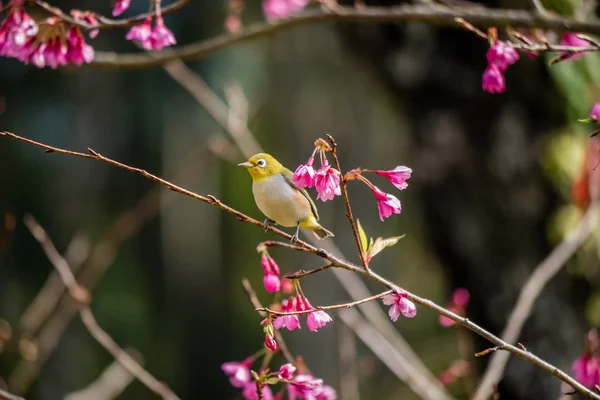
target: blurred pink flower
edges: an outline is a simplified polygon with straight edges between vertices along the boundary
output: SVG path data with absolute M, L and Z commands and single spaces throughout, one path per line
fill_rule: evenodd
M 266 334 L 264 343 L 267 348 L 273 352 L 277 350 L 277 344 L 273 336 L 269 335 L 267 335 Z
M 21 4 L 12 3 L 7 15 L 0 25 L 0 56 L 13 57 L 24 61 L 33 49 L 31 48 L 38 31 L 38 26 L 33 19 L 26 13 Z
M 142 24 L 134 26 L 130 29 L 126 36 L 126 40 L 133 40 L 138 41 L 143 48 L 147 50 L 152 50 L 152 43 L 150 38 L 152 33 L 152 23 L 151 18 L 147 18 Z
M 336 391 L 330 386 L 326 385 L 323 388 L 322 392 L 316 396 L 316 400 L 335 400 L 337 399 L 337 395 Z
M 160 50 L 166 47 L 176 44 L 175 38 L 173 34 L 165 25 L 162 16 L 158 15 L 156 19 L 155 25 L 150 36 L 153 51 L 154 50 Z
M 599 361 L 594 355 L 585 354 L 584 355 L 576 359 L 573 364 L 572 367 L 574 378 L 583 385 L 587 387 L 592 387 L 596 385 L 600 384 L 600 365 Z
M 268 385 L 263 386 L 261 390 L 261 396 L 259 397 L 257 391 L 258 388 L 256 382 L 251 382 L 244 386 L 243 390 L 242 395 L 245 400 L 259 400 L 259 398 L 265 400 L 273 400 L 273 395 L 271 390 Z
M 291 400 L 298 398 L 303 399 L 317 399 L 324 389 L 323 384 L 323 380 L 315 378 L 313 376 L 306 374 L 299 374 L 294 378 L 293 382 L 288 385 L 288 395 Z
M 595 103 L 591 110 L 590 115 L 589 113 L 589 118 L 594 119 L 597 121 L 600 121 L 600 102 L 596 102 L 598 103 Z
M 408 318 L 415 317 L 417 312 L 415 304 L 407 298 L 407 294 L 404 292 L 394 292 L 383 297 L 382 302 L 386 305 L 391 305 L 389 312 L 390 319 L 395 322 L 396 322 L 401 314 Z
M 70 13 L 75 19 L 81 20 L 90 25 L 94 26 L 99 25 L 95 13 L 87 11 L 82 11 L 73 9 Z M 95 38 L 99 33 L 99 29 L 93 29 L 88 31 L 88 34 L 91 39 Z
M 282 278 L 281 283 L 281 291 L 286 294 L 291 293 L 291 292 L 293 288 L 292 280 L 287 278 Z
M 502 93 L 505 89 L 505 80 L 504 76 L 498 67 L 494 65 L 488 65 L 482 76 L 482 89 L 490 93 Z
M 269 20 L 274 20 L 288 18 L 291 14 L 295 12 L 300 11 L 305 8 L 309 1 L 310 0 L 263 0 L 262 6 L 265 17 Z
M 239 14 L 229 14 L 226 19 L 224 25 L 226 30 L 231 33 L 235 33 L 237 32 L 241 29 L 242 25 L 241 20 Z
M 470 295 L 467 289 L 463 288 L 459 288 L 454 291 L 454 292 L 452 296 L 452 300 L 455 305 L 465 308 L 468 304 L 470 297 Z
M 486 52 L 486 57 L 490 65 L 496 66 L 500 71 L 504 71 L 519 60 L 519 55 L 517 51 L 512 47 L 502 42 L 499 41 Z
M 113 17 L 115 17 L 123 13 L 123 12 L 129 8 L 131 0 L 116 0 L 113 6 L 112 13 Z
M 458 288 L 453 292 L 450 303 L 446 304 L 446 309 L 452 312 L 461 316 L 466 316 L 466 308 L 468 304 L 470 296 L 469 292 L 463 288 Z M 445 316 L 441 315 L 439 317 L 439 323 L 444 327 L 449 327 L 455 325 L 455 321 Z
M 228 362 L 224 363 L 221 367 L 224 373 L 229 377 L 231 385 L 238 388 L 242 388 L 251 381 L 251 376 L 249 368 L 253 361 L 251 358 L 241 362 Z
M 284 380 L 291 380 L 293 377 L 294 372 L 296 371 L 296 367 L 291 364 L 292 363 L 288 363 L 281 366 L 277 374 L 277 378 Z
M 408 184 L 406 181 L 411 177 L 412 170 L 405 166 L 398 166 L 392 170 L 387 171 L 381 170 L 374 171 L 379 175 L 383 176 L 389 180 L 394 186 L 400 190 L 403 190 L 407 188 Z
M 561 37 L 560 44 L 562 45 L 574 47 L 584 47 L 589 45 L 589 43 L 577 37 L 578 33 L 566 32 Z M 560 52 L 562 56 L 568 56 L 568 59 L 573 61 L 582 57 L 586 53 L 585 51 L 573 52 L 564 52 Z
M 332 200 L 335 196 L 341 195 L 340 178 L 339 172 L 328 164 L 326 158 L 323 165 L 315 174 L 315 187 L 318 194 L 317 198 L 324 202 L 328 200 Z
M 288 315 L 278 316 L 273 322 L 273 327 L 278 330 L 284 328 L 284 327 L 291 331 L 295 329 L 301 329 L 299 319 L 297 313 L 292 315 Z M 301 303 L 297 302 L 296 297 L 292 296 L 282 302 L 282 311 L 285 312 L 302 311 L 302 308 L 297 306 Z
M 79 27 L 73 26 L 68 32 L 66 38 L 68 46 L 68 50 L 66 55 L 66 59 L 74 64 L 79 66 L 84 63 L 90 63 L 94 57 L 94 49 L 90 45 L 86 44 L 83 36 Z

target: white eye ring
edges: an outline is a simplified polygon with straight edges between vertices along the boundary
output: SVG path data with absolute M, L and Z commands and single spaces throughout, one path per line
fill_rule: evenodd
M 266 166 L 266 161 L 263 159 L 259 159 L 256 164 L 258 167 L 262 168 Z

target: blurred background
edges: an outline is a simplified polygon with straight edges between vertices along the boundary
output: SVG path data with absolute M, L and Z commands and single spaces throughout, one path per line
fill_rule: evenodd
M 573 199 L 572 184 L 580 179 L 590 128 L 575 121 L 586 116 L 599 94 L 600 64 L 597 54 L 547 68 L 548 57 L 523 58 L 506 72 L 507 92 L 495 96 L 480 90 L 487 43 L 468 32 L 418 24 L 361 25 L 324 23 L 302 26 L 218 52 L 188 65 L 224 100 L 226 84 L 238 84 L 248 100 L 248 125 L 262 147 L 292 169 L 309 158 L 314 140 L 329 133 L 337 139 L 342 167 L 384 169 L 406 164 L 414 170 L 408 189 L 398 194 L 404 211 L 381 223 L 373 196 L 362 184 L 349 184 L 354 212 L 370 237 L 407 235 L 372 261 L 371 267 L 403 287 L 443 305 L 459 286 L 471 293 L 466 315 L 478 324 L 499 335 L 523 285 L 532 270 L 581 218 L 584 201 Z M 67 296 L 55 304 L 38 303 L 38 311 L 48 307 L 47 318 L 26 311 L 54 269 L 22 221 L 27 212 L 36 218 L 78 272 L 78 280 L 92 291 L 92 308 L 100 325 L 124 348 L 135 348 L 146 368 L 184 399 L 240 399 L 240 391 L 232 387 L 219 367 L 226 361 L 241 360 L 261 348 L 264 335 L 240 282 L 246 276 L 265 305 L 273 299 L 264 291 L 257 243 L 276 238 L 213 207 L 173 193 L 138 175 L 98 162 L 42 152 L 39 148 L 5 138 L 0 143 L 0 384 L 30 399 L 60 399 L 91 384 L 114 360 L 88 333 Z M 0 129 L 55 146 L 84 152 L 88 146 L 111 158 L 145 169 L 200 194 L 212 194 L 234 208 L 262 220 L 251 195 L 251 180 L 246 171 L 231 164 L 245 161 L 223 129 L 195 99 L 161 68 L 129 71 L 91 67 L 42 70 L 0 58 Z M 549 284 L 538 299 L 519 339 L 528 349 L 569 373 L 573 360 L 583 352 L 585 332 L 600 323 L 600 273 L 595 234 Z M 283 333 L 293 354 L 300 354 L 315 375 L 339 390 L 341 376 L 351 376 L 361 395 L 344 399 L 418 399 L 332 312 L 334 322 L 315 334 L 306 330 Z M 419 306 L 417 317 L 393 324 L 437 376 L 461 359 L 459 340 L 480 352 L 491 344 L 460 330 L 441 326 L 437 315 Z M 195 1 L 165 18 L 180 45 L 221 34 L 228 9 L 226 1 Z M 554 399 L 560 397 L 560 381 L 530 364 L 512 357 L 498 389 L 501 399 Z M 318 204 L 324 226 L 336 233 L 335 243 L 352 262 L 358 258 L 342 199 Z M 305 280 L 302 287 L 313 304 L 332 304 L 350 300 L 330 270 Z M 285 274 L 322 265 L 315 257 L 274 248 L 271 252 Z M 106 30 L 90 42 L 97 51 L 132 52 L 136 46 L 124 40 L 125 30 Z M 479 378 L 489 358 L 470 358 L 472 376 L 449 383 L 448 390 L 459 399 L 469 398 L 469 383 Z M 67 10 L 75 7 L 110 14 L 110 2 L 53 2 Z M 134 399 L 155 397 L 136 380 L 118 398 Z M 243 15 L 244 23 L 263 19 L 259 1 L 250 1 Z M 135 0 L 129 12 L 133 15 L 146 11 L 147 3 Z M 382 179 L 374 182 L 393 194 L 391 185 Z M 379 0 L 366 3 L 388 5 L 398 2 Z M 516 6 L 510 2 L 493 2 L 492 6 Z M 374 294 L 381 289 L 370 282 L 365 282 Z

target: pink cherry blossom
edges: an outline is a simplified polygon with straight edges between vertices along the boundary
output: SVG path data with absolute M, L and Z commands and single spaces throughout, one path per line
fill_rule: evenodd
M 467 289 L 463 288 L 459 288 L 454 291 L 454 292 L 452 296 L 452 302 L 456 305 L 463 308 L 467 306 L 470 298 L 470 295 Z
M 281 291 L 286 294 L 291 293 L 291 292 L 293 288 L 292 280 L 287 278 L 282 278 L 281 283 Z
M 575 379 L 583 385 L 587 387 L 592 387 L 595 385 L 600 384 L 600 364 L 598 358 L 592 355 L 584 354 L 584 355 L 576 359 L 572 365 L 573 374 Z
M 152 29 L 151 24 L 152 22 L 150 18 L 147 18 L 143 24 L 137 25 L 132 27 L 127 34 L 126 37 L 127 40 L 134 40 L 138 41 L 143 48 L 147 50 L 152 50 L 152 43 L 151 39 Z
M 294 399 L 298 398 L 303 399 L 315 399 L 322 393 L 324 389 L 323 384 L 323 380 L 315 378 L 313 376 L 306 374 L 298 374 L 288 386 L 288 394 L 290 399 Z
M 115 17 L 123 13 L 123 12 L 129 8 L 131 0 L 116 0 L 113 6 L 112 13 L 113 17 Z
M 341 195 L 340 179 L 340 175 L 338 171 L 327 164 L 326 159 L 324 164 L 315 174 L 315 187 L 318 194 L 317 198 L 324 202 L 328 200 L 332 200 L 335 196 Z
M 232 14 L 228 15 L 224 23 L 225 28 L 228 32 L 232 33 L 236 33 L 237 32 L 241 29 L 242 25 L 241 20 L 239 14 Z
M 518 52 L 512 47 L 499 41 L 487 51 L 486 57 L 490 65 L 496 66 L 500 71 L 504 71 L 510 66 L 514 64 L 520 58 Z
M 276 262 L 274 260 L 269 254 L 269 253 L 265 251 L 262 255 L 261 258 L 261 265 L 263 268 L 264 273 L 268 273 L 276 275 L 280 275 L 280 271 L 278 266 Z
M 291 315 L 285 315 L 277 317 L 273 322 L 273 327 L 279 330 L 283 328 L 286 328 L 291 331 L 295 329 L 301 329 L 299 319 L 297 314 L 293 314 Z M 282 311 L 284 312 L 303 311 L 303 309 L 300 305 L 301 303 L 297 301 L 297 297 L 291 297 L 282 302 Z
M 591 110 L 590 115 L 589 113 L 589 118 L 594 119 L 597 121 L 600 121 L 600 102 L 596 102 L 598 103 L 595 103 Z
M 382 302 L 386 305 L 391 305 L 389 312 L 390 319 L 395 322 L 396 322 L 400 315 L 401 314 L 408 318 L 415 317 L 417 312 L 415 304 L 407 298 L 407 294 L 404 292 L 394 292 L 383 297 Z
M 271 274 L 267 275 L 264 275 L 263 279 L 263 283 L 265 288 L 267 292 L 272 293 L 279 291 L 281 287 L 281 283 L 279 278 L 275 275 L 269 275 Z
M 264 273 L 263 282 L 266 290 L 271 293 L 275 292 L 280 290 L 281 286 L 281 282 L 279 278 L 280 270 L 276 263 L 268 253 L 264 250 L 261 260 L 261 264 L 263 268 Z
M 258 400 L 261 398 L 264 400 L 273 400 L 273 395 L 271 390 L 268 385 L 263 386 L 261 390 L 261 395 L 259 398 L 257 391 L 257 386 L 256 382 L 251 382 L 245 385 L 243 390 L 242 395 L 245 400 Z
M 407 188 L 408 184 L 406 181 L 410 178 L 412 173 L 412 169 L 405 166 L 398 166 L 394 169 L 389 171 L 379 170 L 375 171 L 377 174 L 386 178 L 397 188 L 400 190 L 403 190 Z
M 81 20 L 86 23 L 93 26 L 97 26 L 98 22 L 95 13 L 87 11 L 74 10 L 70 12 L 72 16 L 76 19 Z M 99 29 L 93 29 L 88 32 L 90 38 L 95 38 L 99 33 Z
M 312 165 L 314 161 L 314 154 L 310 157 L 306 164 L 298 166 L 293 175 L 293 182 L 298 188 L 302 189 L 306 187 L 312 188 L 315 184 L 315 171 Z
M 252 359 L 249 359 L 242 362 L 228 362 L 224 363 L 221 367 L 224 373 L 229 377 L 231 385 L 238 388 L 242 388 L 251 381 L 251 376 L 249 368 L 252 363 Z
M 33 40 L 36 36 L 38 32 L 38 27 L 34 20 L 25 11 L 20 4 L 15 7 L 14 3 L 10 10 L 0 26 L 0 56 L 13 57 L 22 60 L 26 59 L 32 48 Z
M 92 47 L 86 43 L 79 27 L 73 26 L 68 32 L 66 38 L 68 45 L 68 50 L 66 55 L 66 59 L 76 65 L 81 65 L 84 63 L 90 63 L 94 57 L 94 51 Z
M 390 194 L 383 192 L 375 186 L 373 184 L 371 188 L 377 200 L 378 207 L 380 219 L 382 221 L 387 218 L 393 214 L 400 214 L 402 210 L 400 200 L 394 196 Z
M 306 321 L 308 329 L 314 332 L 323 327 L 328 323 L 332 321 L 332 319 L 325 311 L 319 310 L 321 311 L 311 312 L 307 317 L 307 321 Z
M 589 43 L 577 37 L 577 33 L 567 32 L 561 36 L 560 44 L 562 45 L 574 47 L 581 47 L 588 46 Z M 573 61 L 582 57 L 587 52 L 583 51 L 577 52 L 561 52 L 561 56 L 568 56 L 568 60 L 569 59 Z
M 463 288 L 459 288 L 454 291 L 450 302 L 445 306 L 448 310 L 456 314 L 463 316 L 465 315 L 465 309 L 468 304 L 470 296 L 469 292 Z M 441 315 L 439 317 L 439 323 L 444 327 L 449 327 L 455 325 L 455 321 L 445 316 Z
M 336 391 L 330 386 L 326 385 L 323 388 L 322 392 L 318 395 L 316 396 L 316 400 L 335 400 L 337 399 L 337 395 Z
M 291 14 L 295 12 L 300 11 L 305 8 L 309 1 L 310 0 L 263 0 L 262 6 L 265 17 L 269 20 L 274 20 L 288 18 Z
M 482 89 L 490 93 L 502 93 L 505 89 L 505 80 L 504 76 L 498 67 L 494 65 L 488 65 L 482 76 Z
M 156 20 L 155 26 L 151 34 L 150 38 L 153 50 L 160 50 L 166 47 L 176 44 L 175 38 L 173 34 L 165 25 L 162 17 L 158 16 Z
M 46 65 L 47 65 L 54 69 L 59 66 L 63 66 L 68 64 L 68 58 L 67 60 L 68 50 L 68 46 L 61 41 L 60 37 L 54 37 L 47 42 L 47 46 L 44 53 Z
M 264 343 L 267 348 L 273 352 L 277 350 L 277 344 L 273 336 L 269 335 L 267 335 L 266 334 Z
M 296 367 L 291 364 L 292 363 L 288 363 L 281 366 L 277 374 L 277 378 L 284 380 L 291 380 L 293 377 L 294 372 L 296 371 Z

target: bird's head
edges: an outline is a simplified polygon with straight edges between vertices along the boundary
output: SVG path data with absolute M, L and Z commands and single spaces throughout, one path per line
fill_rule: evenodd
M 246 162 L 237 165 L 247 168 L 254 181 L 273 176 L 281 173 L 284 168 L 275 158 L 268 154 L 264 153 L 260 153 L 253 156 Z

